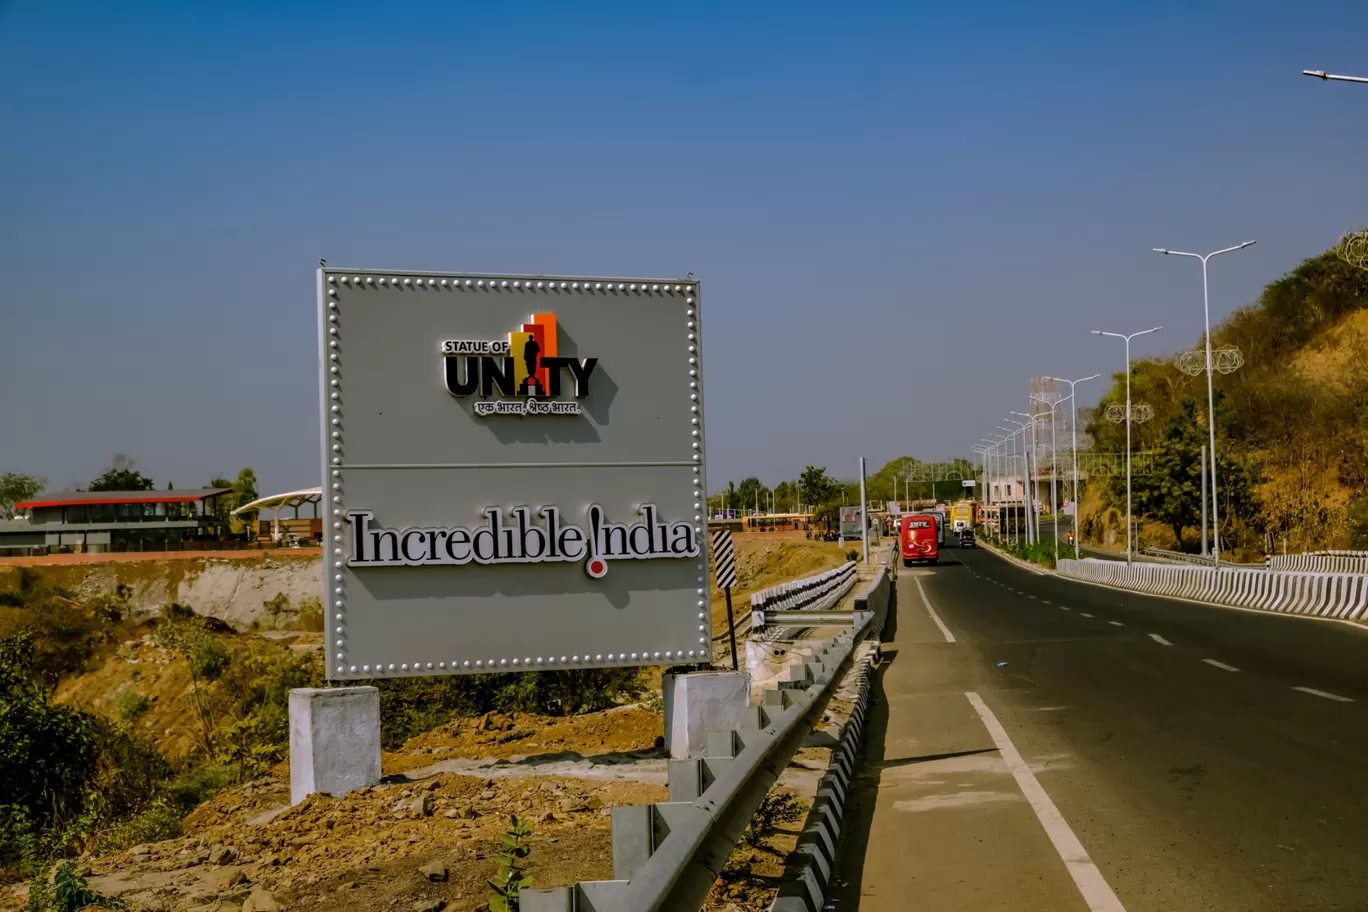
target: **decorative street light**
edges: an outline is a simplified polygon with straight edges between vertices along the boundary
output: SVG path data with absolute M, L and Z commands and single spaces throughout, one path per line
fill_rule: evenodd
M 1031 510 L 1027 503 L 1031 497 L 1029 485 L 1030 462 L 1027 453 L 1027 424 L 1011 418 L 1003 418 L 1010 423 L 1017 426 L 1017 430 L 1011 433 L 1021 433 L 1022 441 L 1023 493 L 1022 497 L 1026 539 L 1028 545 L 1032 543 L 1033 537 L 1031 518 Z
M 1132 543 L 1132 526 L 1131 453 L 1131 429 L 1133 414 L 1131 407 L 1130 378 L 1131 374 L 1129 349 L 1131 338 L 1160 331 L 1163 327 L 1157 326 L 1152 328 L 1127 335 L 1118 333 L 1093 330 L 1092 334 L 1114 337 L 1124 340 L 1126 365 L 1126 406 L 1125 419 L 1127 431 L 1126 438 L 1127 510 L 1127 563 L 1133 562 Z
M 1171 250 L 1163 248 L 1154 248 L 1155 252 L 1198 259 L 1202 262 L 1206 364 L 1209 409 L 1208 418 L 1209 431 L 1211 494 L 1213 534 L 1213 552 L 1215 565 L 1220 565 L 1220 544 L 1219 521 L 1217 510 L 1217 490 L 1214 399 L 1212 375 L 1213 365 L 1209 317 L 1208 260 L 1215 256 L 1243 249 L 1257 243 L 1252 240 L 1204 255 Z
M 1074 512 L 1073 516 L 1074 528 L 1075 559 L 1080 558 L 1080 550 L 1081 530 L 1079 526 L 1078 470 L 1077 455 L 1077 438 L 1076 429 L 1077 421 L 1076 417 L 1071 422 L 1073 438 L 1072 446 L 1073 468 L 1073 494 Z M 1076 384 L 1100 377 L 1100 373 L 1076 380 L 1067 380 L 1063 378 L 1053 377 L 1046 378 L 1058 382 L 1069 383 L 1071 390 L 1069 398 L 1073 400 L 1076 409 Z

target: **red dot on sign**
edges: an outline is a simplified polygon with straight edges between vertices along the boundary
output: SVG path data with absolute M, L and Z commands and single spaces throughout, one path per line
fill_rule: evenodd
M 606 568 L 602 560 L 595 560 L 590 562 L 590 571 L 595 574 L 600 574 L 604 573 Z

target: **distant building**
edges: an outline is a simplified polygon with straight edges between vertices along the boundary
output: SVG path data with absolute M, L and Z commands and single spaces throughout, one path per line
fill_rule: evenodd
M 0 521 L 0 553 L 59 552 L 154 551 L 180 547 L 185 542 L 214 539 L 227 532 L 216 515 L 220 497 L 233 493 L 231 488 L 121 492 L 57 492 L 15 505 L 25 515 L 13 521 Z

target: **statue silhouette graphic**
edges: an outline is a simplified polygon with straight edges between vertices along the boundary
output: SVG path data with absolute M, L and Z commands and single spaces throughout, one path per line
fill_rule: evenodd
M 525 395 L 531 395 L 531 388 L 534 384 L 538 387 L 538 391 L 545 395 L 545 390 L 542 390 L 536 374 L 538 363 L 538 357 L 541 349 L 534 336 L 529 336 L 523 347 L 523 358 L 527 373 L 520 392 Z

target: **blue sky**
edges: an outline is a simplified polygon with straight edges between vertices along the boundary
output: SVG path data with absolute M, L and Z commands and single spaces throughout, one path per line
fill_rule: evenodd
M 0 465 L 46 476 L 54 488 L 90 480 L 119 450 L 160 483 L 188 487 L 253 464 L 264 492 L 317 483 L 314 269 L 317 263 L 416 269 L 694 276 L 702 279 L 709 480 L 794 477 L 809 462 L 852 478 L 858 457 L 955 457 L 1026 399 L 1029 376 L 1117 371 L 1121 347 L 1086 332 L 1166 324 L 1137 354 L 1188 348 L 1202 329 L 1199 266 L 1150 253 L 1155 245 L 1206 251 L 1256 237 L 1259 245 L 1212 265 L 1213 318 L 1254 300 L 1260 287 L 1368 218 L 1362 151 L 1368 144 L 1368 88 L 1303 78 L 1302 68 L 1368 74 L 1368 4 L 1259 2 L 884 4 L 358 4 L 0 3 Z

